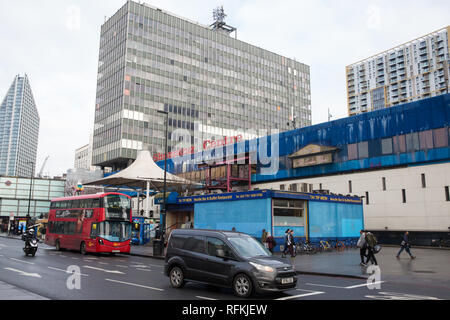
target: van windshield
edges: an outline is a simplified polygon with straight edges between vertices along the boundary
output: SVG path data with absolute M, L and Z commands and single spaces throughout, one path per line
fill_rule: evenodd
M 271 254 L 261 243 L 257 241 L 253 238 L 249 236 L 244 236 L 240 236 L 230 237 L 228 239 L 236 250 L 242 257 L 246 258 L 250 258 L 258 256 L 271 256 Z

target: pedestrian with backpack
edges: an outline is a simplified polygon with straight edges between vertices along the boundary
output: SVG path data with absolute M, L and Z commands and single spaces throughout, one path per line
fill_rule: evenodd
M 365 237 L 365 238 L 367 245 L 367 255 L 366 266 L 370 260 L 374 265 L 378 265 L 377 261 L 375 257 L 374 247 L 377 245 L 377 240 L 375 236 L 370 232 L 366 232 Z
M 360 237 L 357 243 L 357 247 L 361 248 L 360 249 L 360 255 L 361 261 L 360 265 L 364 266 L 368 266 L 367 265 L 364 261 L 364 260 L 367 255 L 367 244 L 365 238 L 365 232 L 364 230 L 360 230 Z
M 405 249 L 408 254 L 409 254 L 411 259 L 415 259 L 416 257 L 413 255 L 412 254 L 410 250 L 410 243 L 408 237 L 409 233 L 410 232 L 406 231 L 403 236 L 403 239 L 401 243 L 401 247 L 396 257 L 398 259 L 400 259 L 400 255 Z

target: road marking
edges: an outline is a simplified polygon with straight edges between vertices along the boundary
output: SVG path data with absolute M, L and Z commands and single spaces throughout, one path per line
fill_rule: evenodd
M 83 266 L 84 268 L 88 268 L 96 270 L 103 271 L 108 273 L 121 274 L 126 274 L 122 272 L 117 270 L 108 270 L 100 268 L 93 267 L 89 266 Z
M 374 296 L 376 295 L 366 295 L 365 297 L 367 298 L 381 300 L 443 300 L 435 297 L 417 295 L 404 293 L 382 292 L 379 292 L 380 295 Z
M 136 268 L 136 270 L 144 271 L 151 272 L 153 271 L 149 269 Z
M 305 291 L 309 292 L 309 293 L 298 295 L 291 296 L 275 299 L 276 300 L 286 300 L 299 298 L 316 295 L 323 294 L 326 292 L 317 291 L 313 291 L 300 289 L 296 289 L 296 290 L 301 291 Z
M 147 268 L 147 266 L 145 265 L 140 264 L 138 265 L 130 265 L 131 267 L 138 268 Z
M 71 274 L 73 273 L 68 272 L 67 271 L 67 270 L 57 268 L 51 267 L 49 266 L 48 268 L 53 270 L 65 272 L 66 273 Z M 89 275 L 81 273 L 74 273 L 75 274 L 85 276 L 89 276 Z
M 107 265 L 110 263 L 102 262 L 99 261 L 98 263 L 103 265 Z
M 352 289 L 360 287 L 377 285 L 378 284 L 385 283 L 385 281 L 377 281 L 379 282 L 374 282 L 361 284 L 350 286 L 345 287 L 339 286 L 335 286 L 320 284 L 306 283 L 306 285 L 312 286 L 316 286 L 332 288 L 347 289 Z
M 115 266 L 123 268 L 128 268 L 128 266 L 120 265 L 115 265 Z
M 34 263 L 21 260 L 13 258 L 9 258 L 12 260 L 14 260 L 20 262 L 29 264 L 34 265 Z
M 148 286 L 146 286 L 138 284 L 130 283 L 116 280 L 110 279 L 106 279 L 104 280 L 109 281 L 124 284 L 139 287 L 155 290 L 160 291 L 164 291 L 164 289 L 156 288 Z
M 378 281 L 376 282 L 371 282 L 363 284 L 351 286 L 345 287 L 345 289 L 351 289 L 361 287 L 368 286 L 372 286 L 386 282 L 384 281 Z
M 211 298 L 200 296 L 196 296 L 196 298 L 208 300 L 216 300 L 218 299 Z
M 19 273 L 20 273 L 20 274 L 25 276 L 41 278 L 41 276 L 39 274 L 35 273 L 29 273 L 19 270 L 12 268 L 5 268 L 3 269 L 13 271 Z
M 336 288 L 345 289 L 345 287 L 337 286 L 326 285 L 322 284 L 318 284 L 306 283 L 306 285 L 313 286 L 325 287 L 332 288 Z

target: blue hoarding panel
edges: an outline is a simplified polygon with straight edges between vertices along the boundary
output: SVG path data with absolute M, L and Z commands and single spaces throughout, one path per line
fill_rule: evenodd
M 354 237 L 359 237 L 359 231 L 364 227 L 363 214 L 363 207 L 347 204 L 329 203 L 309 201 L 309 213 L 308 217 L 309 225 L 309 236 L 311 240 L 318 239 L 334 239 Z
M 227 201 L 225 206 L 223 202 L 207 202 L 195 203 L 195 207 L 194 224 L 196 229 L 230 230 L 234 227 L 237 231 L 245 233 L 257 238 L 261 237 L 262 229 L 271 230 L 271 198 L 266 199 L 245 200 L 235 201 Z
M 275 226 L 274 229 L 274 237 L 280 238 L 284 238 L 286 229 L 289 229 L 287 228 L 294 230 L 294 237 L 305 237 L 305 229 L 304 227 L 280 226 Z

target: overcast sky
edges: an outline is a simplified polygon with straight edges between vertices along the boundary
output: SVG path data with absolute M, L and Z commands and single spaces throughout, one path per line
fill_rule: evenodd
M 329 107 L 334 119 L 347 117 L 345 66 L 444 27 L 450 25 L 450 0 L 419 1 L 415 0 L 371 0 L 367 1 L 329 0 L 148 0 L 149 4 L 205 25 L 212 24 L 212 10 L 222 4 L 227 15 L 226 22 L 237 28 L 237 36 L 241 40 L 299 61 L 311 66 L 312 112 L 313 124 L 326 122 Z M 43 173 L 59 176 L 74 166 L 74 150 L 88 143 L 89 135 L 93 130 L 100 28 L 106 17 L 112 16 L 126 1 L 120 0 L 0 0 L 0 101 L 4 97 L 16 74 L 28 74 L 41 120 L 36 171 L 40 170 L 46 156 L 50 156 Z

